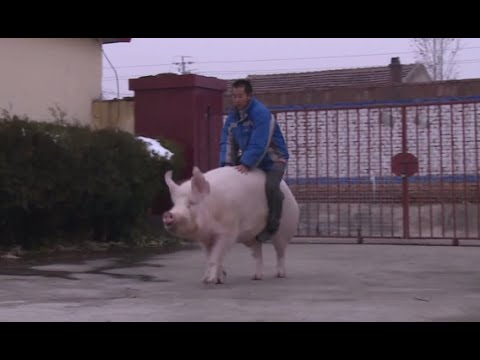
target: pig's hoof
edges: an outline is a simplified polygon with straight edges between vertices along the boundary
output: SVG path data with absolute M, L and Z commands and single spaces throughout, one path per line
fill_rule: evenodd
M 262 280 L 262 276 L 260 275 L 255 274 L 252 278 L 252 280 Z
M 215 276 L 213 277 L 209 277 L 205 278 L 203 282 L 207 284 L 214 284 L 223 283 L 223 280 Z
M 219 276 L 218 281 L 217 279 L 217 284 L 220 283 L 224 283 L 224 282 L 226 278 L 226 273 L 227 272 L 223 271 L 222 272 Z
M 286 276 L 287 275 L 283 272 L 278 272 L 277 275 L 278 278 L 285 278 Z

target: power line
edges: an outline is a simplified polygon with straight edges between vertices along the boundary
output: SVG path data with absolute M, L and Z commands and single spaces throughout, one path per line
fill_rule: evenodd
M 231 74 L 238 73 L 255 73 L 262 72 L 273 73 L 277 71 L 292 71 L 290 72 L 302 71 L 306 72 L 311 71 L 321 71 L 336 70 L 349 69 L 353 67 L 342 67 L 344 68 L 336 67 L 316 67 L 314 68 L 281 68 L 273 69 L 251 70 L 214 70 L 208 71 L 210 70 L 201 71 L 198 73 L 207 74 L 226 74 L 233 73 Z M 471 59 L 467 60 L 450 62 L 446 62 L 443 64 L 472 64 L 480 62 L 480 59 Z M 375 66 L 365 66 L 368 67 L 377 67 Z
M 279 58 L 261 59 L 239 60 L 229 60 L 207 61 L 200 61 L 194 62 L 197 64 L 210 64 L 233 63 L 240 63 L 259 62 L 282 61 L 310 60 L 325 59 L 351 58 L 360 57 L 382 56 L 389 55 L 414 54 L 416 52 L 414 51 L 405 51 L 401 52 L 372 53 L 358 54 L 336 55 L 329 56 L 307 57 Z M 166 63 L 162 64 L 150 64 L 138 65 L 118 66 L 115 68 L 128 68 L 147 67 L 151 67 L 170 66 L 172 63 Z M 465 47 L 460 50 L 480 49 L 480 46 L 476 46 L 474 47 Z M 177 65 L 182 63 L 176 62 L 178 63 L 173 63 Z M 182 59 L 183 62 L 183 56 Z
M 105 94 L 116 95 L 117 93 L 117 91 L 115 90 L 109 89 L 105 89 L 101 91 Z M 129 93 L 121 92 L 120 91 L 120 95 L 124 96 L 129 95 Z
M 264 69 L 260 70 L 260 69 L 233 70 L 207 70 L 203 71 L 198 69 L 197 73 L 206 74 L 226 74 L 247 73 L 251 73 L 266 72 L 273 73 L 279 71 L 288 71 L 292 72 L 303 71 L 312 71 L 335 70 L 339 70 L 342 68 L 336 67 L 311 67 L 307 68 L 286 68 Z M 480 62 L 480 59 L 465 59 L 453 62 L 460 64 L 471 64 Z M 123 80 L 147 75 L 143 74 L 124 74 L 119 78 Z M 115 79 L 115 77 L 104 77 L 103 79 L 106 81 L 110 81 Z
M 119 77 L 117 72 L 115 68 L 108 57 L 103 48 L 103 45 L 102 48 L 102 52 L 104 56 L 107 60 L 111 67 L 111 68 L 114 72 L 116 80 L 117 89 L 117 93 L 118 97 L 120 97 L 119 82 Z

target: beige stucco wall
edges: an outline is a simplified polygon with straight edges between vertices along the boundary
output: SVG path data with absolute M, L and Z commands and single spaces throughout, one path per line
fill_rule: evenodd
M 1 51 L 0 62 L 0 110 L 5 109 L 12 115 L 27 115 L 31 120 L 48 121 L 55 121 L 54 117 L 49 109 L 58 107 L 66 113 L 65 119 L 69 122 L 78 122 L 85 125 L 90 125 L 91 119 L 92 101 L 101 97 L 102 56 L 100 44 L 92 38 L 0 38 L 0 47 Z
M 94 101 L 92 105 L 92 115 L 93 113 L 92 126 L 93 129 L 102 129 L 106 128 L 115 129 L 119 129 L 134 134 L 134 101 L 133 100 L 114 100 Z

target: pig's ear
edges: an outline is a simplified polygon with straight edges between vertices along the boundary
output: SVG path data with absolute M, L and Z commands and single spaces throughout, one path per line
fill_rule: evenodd
M 172 179 L 172 171 L 170 170 L 165 173 L 165 181 L 167 185 L 169 188 L 171 194 L 173 194 L 177 188 L 178 186 Z
M 201 171 L 196 167 L 194 167 L 193 172 L 192 181 L 191 179 L 192 190 L 192 194 L 199 199 L 199 200 L 205 196 L 210 193 L 210 186 L 208 182 L 205 178 Z

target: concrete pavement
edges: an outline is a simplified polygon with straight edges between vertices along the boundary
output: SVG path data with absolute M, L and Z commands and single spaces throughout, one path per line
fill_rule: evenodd
M 193 249 L 161 254 L 150 252 L 110 255 L 101 257 L 43 261 L 0 260 L 0 321 L 128 321 L 148 322 L 153 321 L 233 321 L 237 322 L 272 321 L 480 321 L 480 247 L 430 246 L 291 244 L 287 251 L 287 279 L 275 278 L 275 257 L 272 245 L 267 243 L 264 247 L 265 271 L 264 281 L 254 281 L 250 279 L 254 272 L 254 263 L 249 250 L 242 245 L 235 246 L 226 258 L 227 281 L 222 285 L 204 285 L 200 281 L 203 274 L 204 254 L 198 249 Z

